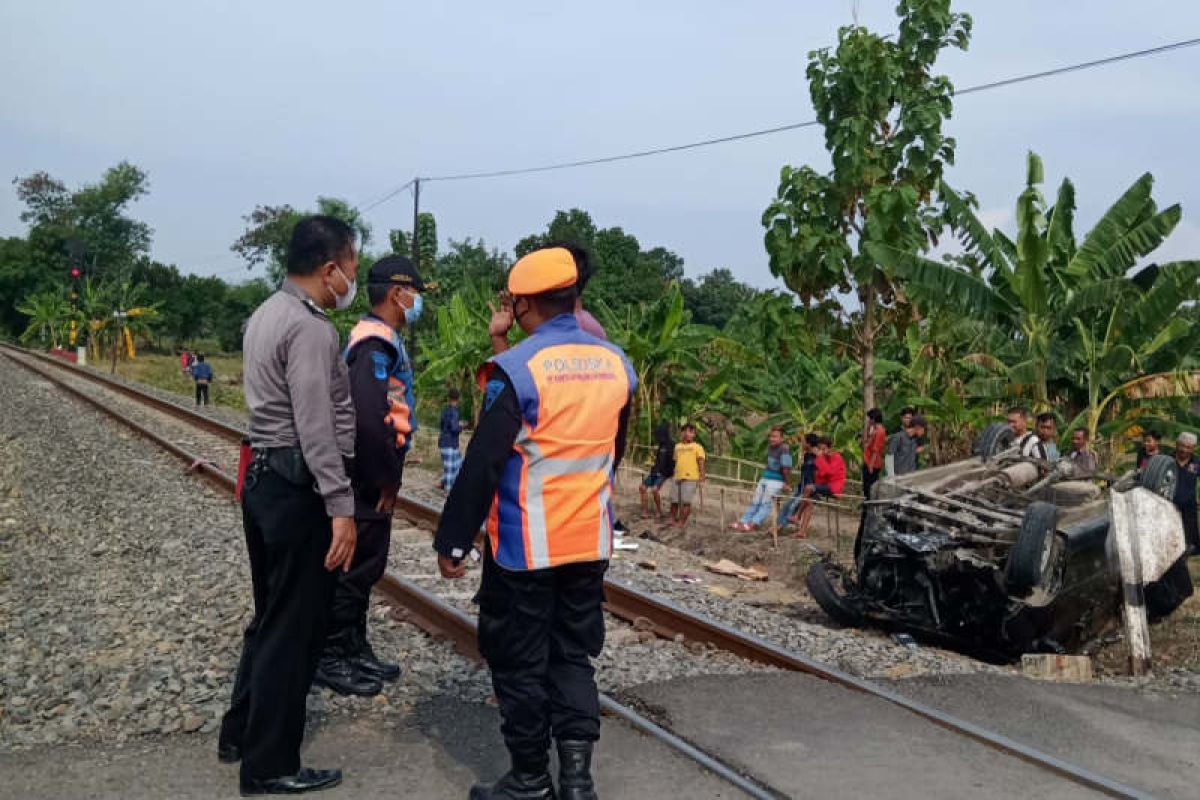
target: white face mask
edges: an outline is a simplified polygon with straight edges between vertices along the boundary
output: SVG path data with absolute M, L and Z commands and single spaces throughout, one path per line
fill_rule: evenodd
M 344 294 L 339 294 L 329 285 L 330 291 L 335 295 L 335 308 L 338 310 L 344 310 L 348 308 L 353 304 L 356 294 L 356 281 L 348 279 L 339 267 L 335 267 L 346 283 L 348 288 Z

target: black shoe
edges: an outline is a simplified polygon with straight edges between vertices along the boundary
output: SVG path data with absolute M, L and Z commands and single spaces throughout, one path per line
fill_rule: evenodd
M 226 744 L 218 743 L 217 755 L 220 763 L 230 764 L 235 763 L 241 760 L 241 754 L 239 746 L 232 744 Z
M 469 800 L 556 800 L 556 796 L 551 778 L 548 772 L 544 770 L 539 773 L 532 773 L 510 770 L 494 784 L 477 784 L 472 787 L 469 794 Z
M 362 632 L 356 631 L 354 636 L 355 652 L 350 658 L 351 663 L 365 676 L 385 682 L 393 682 L 399 679 L 402 670 L 398 664 L 383 661 L 378 658 L 366 637 Z
M 314 675 L 313 681 L 315 685 L 326 687 L 341 695 L 373 696 L 383 691 L 381 681 L 361 673 L 348 659 L 337 656 L 323 656 Z
M 594 742 L 579 740 L 557 740 L 557 749 L 560 767 L 559 776 L 559 788 L 561 800 L 598 800 L 590 770 Z
M 340 769 L 320 769 L 302 768 L 295 775 L 264 779 L 241 779 L 240 790 L 242 796 L 278 794 L 299 794 L 331 788 L 341 783 L 342 773 Z

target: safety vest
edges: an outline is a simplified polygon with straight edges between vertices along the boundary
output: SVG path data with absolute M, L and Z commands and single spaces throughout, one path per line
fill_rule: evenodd
M 365 340 L 372 338 L 380 339 L 390 346 L 394 354 L 390 362 L 380 361 L 373 365 L 380 380 L 387 379 L 387 394 L 389 409 L 384 419 L 395 431 L 397 448 L 406 450 L 411 441 L 410 434 L 417 429 L 415 410 L 415 396 L 413 390 L 414 375 L 403 342 L 396 331 L 389 325 L 373 315 L 366 315 L 352 329 L 343 355 L 347 360 L 355 347 Z
M 496 365 L 504 371 L 513 386 L 522 417 L 520 431 L 505 466 L 486 524 L 494 560 L 509 570 L 534 570 L 572 563 L 609 559 L 612 548 L 611 482 L 620 414 L 638 384 L 632 366 L 619 347 L 581 331 L 573 315 L 565 314 L 548 321 L 517 346 L 495 357 L 479 372 L 482 387 Z

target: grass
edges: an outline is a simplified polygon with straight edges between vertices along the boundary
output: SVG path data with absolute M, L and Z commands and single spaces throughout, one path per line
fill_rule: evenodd
M 121 361 L 117 363 L 117 374 L 125 378 L 138 381 L 168 391 L 180 394 L 190 400 L 194 399 L 194 383 L 190 376 L 182 372 L 178 356 L 166 355 L 142 354 L 133 360 Z M 214 380 L 210 387 L 210 403 L 245 410 L 246 406 L 242 386 L 242 360 L 240 356 L 229 356 L 216 355 L 205 357 L 214 370 Z M 97 369 L 107 372 L 108 364 L 91 364 Z

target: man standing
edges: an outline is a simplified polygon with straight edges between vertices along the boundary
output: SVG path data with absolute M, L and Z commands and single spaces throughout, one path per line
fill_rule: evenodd
M 356 418 L 354 491 L 357 541 L 353 568 L 340 576 L 333 603 L 329 630 L 314 682 L 341 694 L 369 696 L 380 693 L 383 681 L 395 681 L 400 675 L 399 665 L 378 659 L 366 635 L 371 590 L 386 568 L 391 536 L 392 510 L 401 485 L 405 458 L 416 424 L 413 368 L 398 330 L 415 323 L 422 311 L 425 286 L 409 258 L 393 255 L 379 260 L 369 271 L 367 287 L 371 310 L 351 330 L 345 354 Z
M 1160 449 L 1162 436 L 1161 432 L 1155 429 L 1148 429 L 1143 434 L 1143 441 L 1136 453 L 1136 465 L 1139 470 L 1143 469 L 1151 457 L 1160 453 Z
M 1053 415 L 1047 411 L 1036 416 L 1036 429 L 1037 439 L 1029 449 L 1029 453 L 1022 452 L 1027 455 L 1052 463 L 1061 458 L 1057 445 L 1057 424 Z
M 205 362 L 204 354 L 197 354 L 195 363 L 191 366 L 190 371 L 195 384 L 195 402 L 197 407 L 209 405 L 209 388 L 214 376 L 211 365 Z
M 466 572 L 462 560 L 486 517 L 488 538 L 479 597 L 479 647 L 490 668 L 512 767 L 496 784 L 472 787 L 471 799 L 506 798 L 541 800 L 557 796 L 548 769 L 548 748 L 552 731 L 560 758 L 559 799 L 586 800 L 596 797 L 590 772 L 592 748 L 599 735 L 599 702 L 591 660 L 601 651 L 604 637 L 603 580 L 612 545 L 611 480 L 624 449 L 630 400 L 637 381 L 622 350 L 582 331 L 574 316 L 578 272 L 569 250 L 546 247 L 526 255 L 513 266 L 508 279 L 515 319 L 530 337 L 492 359 L 480 374 L 485 386 L 484 410 L 445 508 L 435 539 L 439 570 L 445 578 L 459 578 Z
M 884 452 L 887 444 L 887 436 L 883 421 L 883 415 L 881 409 L 873 408 L 867 412 L 867 428 L 863 438 L 863 455 L 862 478 L 863 494 L 866 499 L 871 499 L 871 489 L 879 477 L 883 467 Z
M 446 407 L 442 410 L 439 429 L 439 446 L 443 467 L 443 474 L 439 487 L 448 492 L 452 487 L 462 464 L 462 456 L 459 445 L 459 438 L 463 430 L 459 409 L 460 394 L 458 389 L 452 387 L 448 393 Z
M 324 309 L 349 307 L 354 297 L 358 261 L 352 228 L 334 217 L 314 216 L 301 219 L 293 230 L 287 254 L 287 280 L 251 315 L 244 338 L 244 390 L 250 414 L 249 441 L 253 455 L 242 492 L 242 510 L 253 585 L 254 615 L 246 630 L 230 706 L 222 722 L 217 755 L 225 763 L 241 760 L 240 787 L 243 794 L 292 794 L 327 788 L 341 782 L 341 770 L 301 769 L 299 751 L 305 722 L 305 700 L 322 645 L 338 569 L 349 570 L 355 549 L 354 499 L 348 474 L 353 465 L 355 423 L 345 364 L 340 356 L 338 336 Z
M 1014 443 L 1019 449 L 1021 455 L 1027 457 L 1034 457 L 1034 451 L 1038 443 L 1038 435 L 1028 430 L 1028 410 L 1022 406 L 1014 406 L 1007 411 L 1007 421 L 1014 434 Z
M 1072 432 L 1072 452 L 1068 454 L 1068 458 L 1076 468 L 1077 473 L 1081 476 L 1089 476 L 1095 473 L 1097 468 L 1096 454 L 1088 448 L 1088 431 L 1083 428 L 1074 428 Z
M 1179 433 L 1176 440 L 1175 457 L 1178 468 L 1178 478 L 1175 491 L 1174 502 L 1180 511 L 1189 553 L 1193 554 L 1200 551 L 1200 530 L 1197 513 L 1197 477 L 1200 473 L 1200 460 L 1195 455 L 1197 440 L 1196 434 L 1189 432 Z
M 918 450 L 919 444 L 926 431 L 926 423 L 923 417 L 918 415 L 910 418 L 908 423 L 903 430 L 892 435 L 888 442 L 888 453 L 891 463 L 891 476 L 900 476 L 916 471 L 918 467 Z

